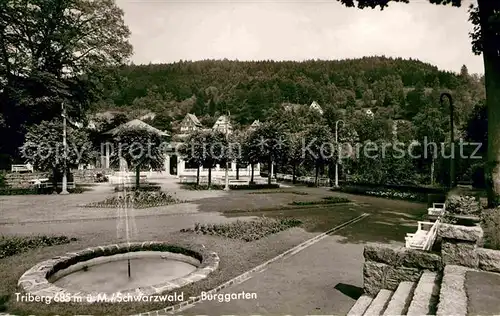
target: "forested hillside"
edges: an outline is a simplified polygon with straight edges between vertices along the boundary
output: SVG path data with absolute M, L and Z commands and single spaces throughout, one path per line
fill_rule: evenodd
M 460 74 L 441 71 L 435 66 L 412 59 L 377 57 L 365 57 L 360 59 L 332 61 L 313 60 L 302 62 L 288 62 L 266 61 L 246 62 L 223 60 L 212 60 L 166 64 L 134 65 L 115 70 L 104 84 L 106 97 L 94 106 L 94 110 L 122 109 L 128 112 L 135 109 L 151 110 L 162 117 L 161 121 L 178 120 L 188 112 L 192 112 L 201 117 L 209 118 L 229 110 L 239 124 L 249 124 L 255 119 L 264 120 L 284 102 L 306 104 L 316 101 L 324 108 L 333 107 L 337 109 L 360 108 L 371 108 L 374 112 L 391 118 L 412 120 L 428 102 L 438 102 L 440 91 L 453 91 L 458 123 L 464 122 L 476 103 L 485 97 L 480 77 L 469 75 L 465 66 Z

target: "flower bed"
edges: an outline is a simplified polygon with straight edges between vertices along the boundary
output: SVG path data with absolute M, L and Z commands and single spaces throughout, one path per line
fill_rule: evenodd
M 380 197 L 392 199 L 408 200 L 411 201 L 427 202 L 428 197 L 428 193 L 418 192 L 409 192 L 392 189 L 375 188 L 352 186 L 344 186 L 340 188 L 335 188 L 331 191 L 338 191 L 346 193 L 364 195 Z
M 135 191 L 127 193 L 125 197 L 119 196 L 114 196 L 107 199 L 103 201 L 91 203 L 86 205 L 86 207 L 113 208 L 122 207 L 126 207 L 139 209 L 144 208 L 156 207 L 174 204 L 183 203 L 184 201 L 178 199 L 164 192 L 150 191 Z
M 230 190 L 248 190 L 271 189 L 276 189 L 280 188 L 279 184 L 273 183 L 275 184 L 259 184 L 237 185 L 229 185 Z M 196 183 L 187 183 L 182 184 L 182 188 L 188 190 L 223 190 L 225 187 L 225 185 L 217 184 L 213 184 L 209 186 L 206 184 L 201 184 L 197 185 Z
M 6 257 L 15 255 L 32 249 L 69 243 L 77 240 L 74 238 L 69 238 L 65 236 L 35 236 L 29 237 L 7 236 L 0 236 L 0 259 Z
M 201 224 L 197 223 L 193 229 L 182 229 L 181 232 L 193 232 L 197 234 L 204 234 L 213 235 L 235 239 L 239 239 L 248 242 L 260 239 L 266 236 L 280 232 L 292 227 L 300 226 L 303 222 L 293 219 L 282 219 L 280 220 L 263 217 L 256 220 L 250 221 L 243 221 L 237 220 L 236 222 L 225 224 Z
M 331 204 L 348 203 L 352 201 L 348 199 L 343 197 L 329 196 L 330 197 L 325 197 L 321 200 L 311 201 L 294 201 L 289 204 L 291 205 L 316 205 Z
M 296 191 L 278 190 L 270 190 L 268 191 L 252 192 L 246 193 L 249 194 L 253 195 L 270 194 L 286 194 L 303 195 L 309 195 L 309 193 L 300 191 Z

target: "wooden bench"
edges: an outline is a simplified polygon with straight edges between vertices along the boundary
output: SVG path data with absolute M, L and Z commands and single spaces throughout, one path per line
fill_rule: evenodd
M 439 219 L 435 222 L 418 222 L 418 227 L 416 233 L 408 233 L 405 239 L 405 247 L 411 249 L 416 249 L 428 251 L 431 249 L 437 237 L 438 227 L 440 223 Z
M 33 166 L 30 164 L 16 164 L 11 166 L 11 171 L 14 172 L 34 172 Z
M 445 210 L 445 203 L 433 203 L 433 206 L 430 208 L 428 208 L 428 215 L 433 216 L 441 216 L 444 214 Z
M 242 185 L 247 185 L 249 184 L 249 180 L 231 180 L 230 178 L 229 183 L 231 185 L 237 185 L 235 186 Z

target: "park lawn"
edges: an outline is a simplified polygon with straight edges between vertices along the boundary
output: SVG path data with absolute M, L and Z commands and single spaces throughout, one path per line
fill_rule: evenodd
M 292 217 L 302 221 L 304 226 L 292 228 L 251 242 L 213 236 L 179 232 L 167 234 L 157 239 L 168 240 L 180 246 L 194 243 L 203 244 L 208 249 L 217 253 L 220 258 L 220 267 L 205 279 L 173 291 L 178 293 L 183 292 L 185 299 L 198 295 L 203 291 L 208 291 L 301 243 L 315 236 L 320 232 L 334 227 L 359 215 L 359 212 L 346 212 L 341 210 L 329 211 L 310 209 L 306 212 L 300 211 L 287 212 L 286 217 Z M 37 249 L 0 260 L 1 269 L 0 276 L 3 285 L 0 289 L 0 298 L 10 297 L 5 304 L 6 312 L 17 315 L 70 315 L 78 314 L 95 315 L 124 315 L 161 309 L 179 302 L 161 302 L 78 305 L 74 303 L 70 304 L 54 303 L 49 304 L 16 302 L 17 281 L 24 272 L 41 261 L 73 251 L 77 251 L 88 247 L 116 243 L 112 240 L 94 240 L 80 240 L 70 244 Z M 269 217 L 283 217 L 277 213 Z M 327 212 L 328 216 L 320 215 Z

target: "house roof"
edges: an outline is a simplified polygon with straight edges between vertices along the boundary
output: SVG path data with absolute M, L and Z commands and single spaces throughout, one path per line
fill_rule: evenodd
M 187 116 L 190 120 L 191 119 L 196 126 L 202 126 L 201 122 L 199 120 L 196 116 L 196 115 L 189 113 L 188 112 Z
M 170 136 L 170 134 L 166 132 L 160 130 L 138 119 L 133 119 L 135 120 L 130 121 L 119 126 L 105 133 L 105 134 L 110 135 L 114 135 L 116 134 L 120 131 L 124 129 L 138 129 L 147 130 L 157 134 L 161 136 Z

